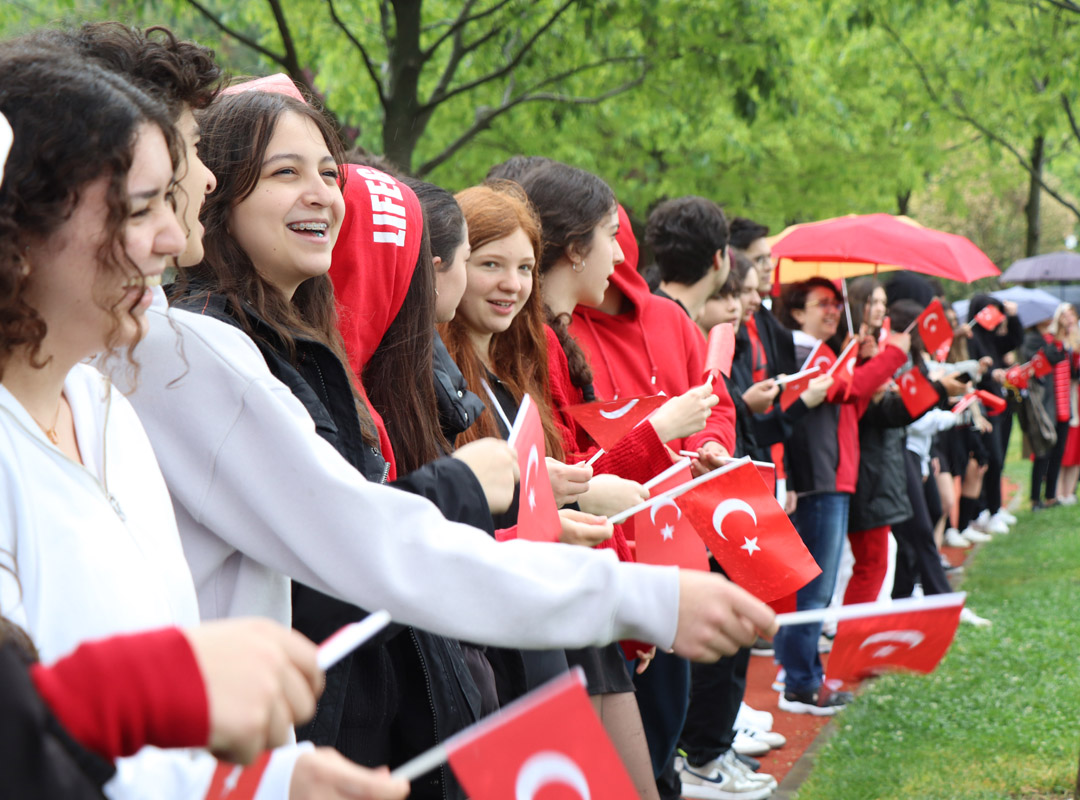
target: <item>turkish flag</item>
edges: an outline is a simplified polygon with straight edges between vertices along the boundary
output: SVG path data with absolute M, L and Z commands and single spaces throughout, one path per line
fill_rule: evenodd
M 814 347 L 803 364 L 800 371 L 804 371 L 816 367 L 822 375 L 829 371 L 836 359 L 836 357 L 830 347 L 820 340 Z
M 901 398 L 909 414 L 914 418 L 921 416 L 925 411 L 939 402 L 939 395 L 929 380 L 916 368 L 912 368 L 899 377 L 898 382 Z
M 730 379 L 732 362 L 735 349 L 735 331 L 733 323 L 720 323 L 712 327 L 709 332 L 707 353 L 704 367 L 703 380 L 708 378 L 709 374 L 721 373 Z
M 974 318 L 984 329 L 991 331 L 995 330 L 1006 317 L 998 307 L 993 304 L 989 304 L 976 314 Z
M 965 410 L 978 398 L 975 392 L 971 392 L 963 397 L 957 402 L 955 404 L 951 410 L 953 414 L 959 414 Z
M 637 796 L 636 790 L 589 700 L 582 670 L 578 667 L 552 680 L 445 742 L 449 763 L 468 796 L 474 800 L 554 800 L 558 798 L 585 798 L 589 800 L 623 800 Z
M 754 465 L 770 493 L 775 497 L 776 495 L 776 469 L 774 464 L 763 462 L 754 462 Z
M 947 319 L 941 302 L 935 297 L 917 318 L 917 328 L 924 345 L 929 352 L 933 354 L 938 361 L 942 361 L 951 347 L 953 339 L 953 331 Z
M 644 396 L 605 402 L 597 402 L 568 406 L 564 410 L 576 420 L 602 448 L 609 452 L 628 433 L 670 398 L 660 395 Z
M 796 530 L 752 463 L 743 463 L 729 470 L 721 469 L 715 477 L 704 482 L 679 497 L 679 505 L 726 573 L 733 581 L 766 602 L 785 596 L 801 588 L 821 572 Z
M 1005 399 L 997 395 L 991 393 L 985 390 L 976 390 L 975 394 L 986 410 L 987 416 L 995 416 L 1005 411 L 1007 404 Z
M 844 395 L 845 399 L 850 392 L 854 376 L 854 370 L 858 356 L 857 339 L 853 338 L 841 353 L 837 361 L 830 369 L 836 383 L 842 384 L 846 387 Z
M 248 766 L 221 762 L 216 768 L 204 800 L 251 800 L 256 796 L 260 783 L 269 763 L 270 751 L 266 751 Z
M 703 543 L 675 500 L 669 499 L 641 511 L 627 521 L 633 528 L 637 562 L 661 565 L 673 565 L 686 568 L 708 571 L 708 553 Z M 684 484 L 692 478 L 689 463 L 684 459 L 645 484 L 652 497 Z
M 1035 354 L 1029 363 L 1034 373 L 1035 377 L 1043 377 L 1050 374 L 1053 370 L 1053 366 L 1050 363 L 1043 350 L 1039 349 Z
M 879 345 L 883 347 L 891 332 L 891 319 L 886 316 L 883 321 L 881 328 L 880 328 L 878 340 Z
M 1006 371 L 1006 382 L 1018 389 L 1022 389 L 1027 388 L 1029 381 L 1031 367 L 1028 365 L 1015 365 Z
M 830 679 L 854 681 L 890 670 L 907 670 L 925 673 L 933 671 L 947 651 L 955 635 L 965 597 L 962 592 L 923 598 L 905 604 L 909 608 L 877 615 L 839 621 L 826 671 Z
M 530 396 L 525 394 L 512 427 L 508 442 L 517 451 L 520 474 L 520 487 L 517 524 L 518 538 L 530 540 L 552 542 L 558 540 L 562 528 L 546 465 L 543 427 L 538 411 Z
M 807 370 L 805 374 L 792 380 L 785 384 L 779 399 L 781 409 L 785 411 L 790 407 L 809 386 L 810 381 L 821 372 L 815 367 L 813 370 Z

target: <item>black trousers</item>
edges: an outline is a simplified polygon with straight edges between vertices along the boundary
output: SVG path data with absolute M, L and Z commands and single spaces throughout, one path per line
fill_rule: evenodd
M 933 537 L 933 525 L 927 505 L 921 473 L 919 458 L 914 452 L 905 449 L 905 469 L 907 489 L 914 513 L 908 520 L 893 525 L 892 530 L 898 544 L 895 575 L 892 597 L 897 599 L 910 596 L 917 576 L 926 595 L 951 592 Z
M 1044 497 L 1048 501 L 1056 498 L 1056 489 L 1063 455 L 1069 429 L 1069 421 L 1056 422 L 1057 440 L 1055 446 L 1045 455 L 1033 459 L 1030 498 L 1033 503 Z M 1045 482 L 1045 495 L 1042 491 L 1042 487 Z
M 711 664 L 691 663 L 690 703 L 680 739 L 680 748 L 684 750 L 690 763 L 699 766 L 719 757 L 731 748 L 734 737 L 733 726 L 745 693 L 747 672 L 750 656 L 750 649 L 744 648 L 733 656 L 722 658 Z M 710 571 L 724 574 L 714 559 L 710 559 Z
M 985 437 L 988 454 L 988 467 L 983 480 L 983 489 L 984 507 L 994 514 L 1002 507 L 1001 486 L 1001 477 L 1013 422 L 1012 408 L 1010 407 L 1000 415 L 990 418 L 993 429 L 989 435 Z

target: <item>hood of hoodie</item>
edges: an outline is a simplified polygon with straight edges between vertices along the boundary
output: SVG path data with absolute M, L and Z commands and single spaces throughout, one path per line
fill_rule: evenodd
M 645 298 L 651 294 L 648 284 L 638 271 L 639 249 L 628 215 L 623 206 L 618 204 L 619 231 L 616 237 L 624 255 L 624 261 L 616 266 L 609 282 L 621 291 L 633 305 L 633 313 L 635 317 L 639 314 Z
M 344 194 L 346 213 L 333 253 L 330 272 L 339 318 L 339 326 L 352 369 L 358 377 L 401 308 L 410 285 L 420 249 L 423 227 L 422 211 L 416 196 L 410 188 L 387 174 L 369 167 L 350 164 L 342 167 L 345 174 Z

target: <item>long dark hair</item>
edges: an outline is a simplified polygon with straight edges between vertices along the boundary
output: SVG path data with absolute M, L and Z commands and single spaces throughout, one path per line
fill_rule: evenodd
M 544 160 L 521 176 L 521 184 L 540 216 L 544 247 L 539 269 L 541 276 L 548 271 L 565 255 L 570 247 L 583 251 L 589 248 L 597 225 L 617 208 L 614 193 L 604 181 L 592 174 L 556 161 Z M 545 311 L 548 323 L 555 331 L 568 360 L 571 382 L 580 389 L 591 387 L 592 373 L 588 360 L 581 348 L 569 332 L 570 314 L 554 315 L 545 303 Z
M 393 449 L 398 475 L 404 475 L 451 451 L 440 424 L 434 385 L 433 362 L 435 327 L 435 275 L 427 229 L 425 225 L 417 262 L 406 294 L 399 311 L 387 329 L 374 353 L 363 367 L 361 381 L 372 405 L 383 418 Z
M 48 239 L 70 218 L 87 184 L 103 177 L 106 181 L 104 235 L 97 254 L 98 270 L 130 278 L 142 274 L 123 250 L 123 234 L 130 215 L 127 179 L 140 126 L 148 123 L 162 130 L 175 169 L 180 157 L 179 142 L 165 107 L 114 74 L 78 57 L 14 40 L 0 46 L 0 109 L 13 128 L 14 140 L 0 194 L 0 377 L 14 349 L 26 348 L 30 363 L 41 368 L 40 347 L 47 332 L 45 321 L 25 299 L 34 265 L 25 260 L 30 241 Z M 119 302 L 104 307 L 114 319 L 106 338 L 107 353 L 112 355 L 124 316 L 133 312 Z
M 277 123 L 285 113 L 294 113 L 315 123 L 336 163 L 343 164 L 344 152 L 336 130 L 320 110 L 286 95 L 274 92 L 246 91 L 218 97 L 199 117 L 202 135 L 198 155 L 217 178 L 217 189 L 207 197 L 199 218 L 204 226 L 204 260 L 198 265 L 180 270 L 176 296 L 183 296 L 188 285 L 197 284 L 225 297 L 231 307 L 237 310 L 240 326 L 249 336 L 285 353 L 294 364 L 297 358 L 296 337 L 305 337 L 327 346 L 351 375 L 343 343 L 337 327 L 337 316 L 331 280 L 327 274 L 312 277 L 301 283 L 290 300 L 258 273 L 249 257 L 227 230 L 232 208 L 255 190 L 261 177 L 262 164 Z M 353 392 L 365 442 L 374 445 L 378 442 L 374 426 L 354 384 Z M 265 341 L 244 309 L 251 308 L 273 331 L 278 341 Z
M 463 228 L 465 219 L 460 207 L 453 195 L 447 190 L 434 184 L 413 178 L 402 178 L 401 182 L 406 184 L 416 195 L 423 209 L 425 234 L 430 242 L 431 257 L 440 257 L 444 267 L 448 267 L 456 251 L 464 242 Z

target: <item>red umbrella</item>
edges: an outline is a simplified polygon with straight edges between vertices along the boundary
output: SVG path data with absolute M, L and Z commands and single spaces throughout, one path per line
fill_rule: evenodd
M 942 278 L 966 282 L 997 275 L 1001 272 L 976 245 L 964 237 L 927 228 L 908 218 L 882 214 L 846 216 L 815 223 L 791 226 L 772 240 L 772 256 L 777 262 L 779 275 L 785 283 L 820 275 L 834 279 L 877 271 L 905 269 Z

